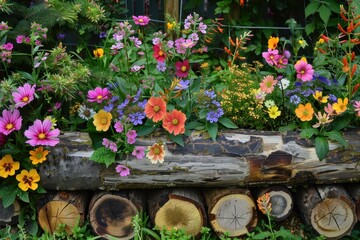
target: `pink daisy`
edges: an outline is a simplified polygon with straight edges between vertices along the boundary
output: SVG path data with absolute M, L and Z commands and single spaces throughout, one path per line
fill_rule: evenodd
M 142 159 L 145 155 L 145 150 L 146 148 L 142 146 L 136 146 L 132 153 L 132 155 L 138 159 Z
M 93 90 L 89 90 L 87 95 L 89 103 L 90 102 L 95 102 L 100 103 L 104 100 L 108 99 L 112 96 L 111 95 L 110 91 L 106 88 L 97 87 Z
M 262 92 L 270 94 L 274 90 L 274 86 L 277 84 L 277 80 L 275 80 L 273 76 L 269 75 L 267 76 L 265 76 L 260 84 L 260 87 Z
M 125 177 L 129 175 L 130 175 L 130 169 L 127 167 L 123 165 L 120 165 L 120 164 L 116 166 L 116 172 L 120 174 L 119 175 L 122 177 Z
M 15 103 L 15 107 L 18 108 L 20 107 L 21 108 L 31 102 L 34 98 L 35 89 L 36 85 L 31 86 L 30 84 L 26 83 L 21 87 L 18 87 L 16 91 L 17 92 L 13 92 L 12 95 L 14 99 Z
M 148 24 L 150 20 L 150 18 L 146 16 L 132 16 L 133 19 L 136 25 L 144 26 Z
M 273 65 L 277 66 L 278 65 L 278 61 L 281 57 L 281 54 L 280 56 L 278 50 L 274 49 L 276 50 L 268 49 L 268 52 L 263 52 L 262 55 L 263 57 L 269 65 L 273 66 Z
M 181 78 L 183 78 L 187 77 L 190 69 L 189 61 L 188 60 L 184 60 L 184 61 L 181 62 L 181 61 L 176 62 L 175 66 L 176 68 L 176 75 Z
M 54 146 L 59 143 L 59 139 L 57 138 L 60 134 L 60 130 L 58 129 L 52 129 L 52 123 L 50 120 L 46 119 L 42 122 L 43 121 L 37 119 L 32 126 L 30 126 L 28 130 L 26 130 L 24 134 L 29 140 L 25 142 L 29 144 L 32 146 L 41 145 L 50 146 Z
M 313 79 L 314 70 L 313 70 L 312 66 L 305 61 L 301 60 L 297 62 L 294 67 L 295 67 L 297 74 L 297 78 L 303 81 L 303 82 L 310 81 Z
M 0 132 L 6 135 L 8 135 L 15 130 L 19 130 L 21 128 L 22 124 L 22 118 L 19 111 L 15 109 L 13 112 L 9 110 L 3 110 L 2 115 L 2 117 L 0 117 Z

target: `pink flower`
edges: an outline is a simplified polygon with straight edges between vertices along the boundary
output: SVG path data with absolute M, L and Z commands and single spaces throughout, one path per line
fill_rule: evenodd
M 275 80 L 273 76 L 269 75 L 267 76 L 265 76 L 260 84 L 260 87 L 262 92 L 270 94 L 274 90 L 274 86 L 277 84 L 277 80 Z
M 127 167 L 123 165 L 120 165 L 120 164 L 116 166 L 116 172 L 120 174 L 119 175 L 122 177 L 125 177 L 129 175 L 130 175 L 130 169 Z
M 135 130 L 129 130 L 126 134 L 127 137 L 130 138 L 136 138 L 137 134 Z
M 122 132 L 124 128 L 122 123 L 119 121 L 117 121 L 114 125 L 115 130 L 117 133 L 121 133 Z
M 133 156 L 140 160 L 141 159 L 145 156 L 145 150 L 146 148 L 142 146 L 136 146 L 132 153 Z
M 131 137 L 127 137 L 127 142 L 130 144 L 134 144 L 136 142 L 136 138 Z
M 89 90 L 87 95 L 89 103 L 90 102 L 95 102 L 100 103 L 104 100 L 108 99 L 112 96 L 111 95 L 110 91 L 106 88 L 103 89 L 99 87 L 96 87 L 95 90 Z
M 189 61 L 188 60 L 184 60 L 183 62 L 180 61 L 176 62 L 175 66 L 176 68 L 176 75 L 181 78 L 183 77 L 183 78 L 187 77 L 190 69 Z
M 295 67 L 297 74 L 297 78 L 303 81 L 303 82 L 310 81 L 313 79 L 314 70 L 313 70 L 312 66 L 305 61 L 303 60 L 301 60 L 297 62 L 294 67 Z
M 26 83 L 21 87 L 18 87 L 16 91 L 17 92 L 13 92 L 12 95 L 14 99 L 15 103 L 15 107 L 18 108 L 20 107 L 21 108 L 23 107 L 32 101 L 33 101 L 34 97 L 35 89 L 36 85 L 31 86 L 30 84 Z
M 25 36 L 23 35 L 19 35 L 16 37 L 16 41 L 19 45 L 20 44 L 25 40 Z
M 22 124 L 22 116 L 21 118 L 20 113 L 18 110 L 14 110 L 13 112 L 9 110 L 3 110 L 2 115 L 2 117 L 0 117 L 0 132 L 4 134 L 4 135 L 8 135 L 15 130 L 19 130 L 21 128 Z
M 278 50 L 274 49 L 276 50 L 268 49 L 268 52 L 263 52 L 262 55 L 263 57 L 269 65 L 273 66 L 273 65 L 277 66 L 278 65 L 278 61 L 281 57 L 281 54 L 280 56 Z
M 132 16 L 133 19 L 136 25 L 144 26 L 148 24 L 150 20 L 150 18 L 146 16 Z
M 30 126 L 28 130 L 26 130 L 24 134 L 29 140 L 25 142 L 29 144 L 32 146 L 41 145 L 50 146 L 54 146 L 59 143 L 59 139 L 57 138 L 60 134 L 60 130 L 58 129 L 52 129 L 52 123 L 50 120 L 46 119 L 42 122 L 43 121 L 37 119 L 32 126 Z
M 7 44 L 3 44 L 2 46 L 5 50 L 10 51 L 13 49 L 13 44 L 11 43 L 5 43 Z

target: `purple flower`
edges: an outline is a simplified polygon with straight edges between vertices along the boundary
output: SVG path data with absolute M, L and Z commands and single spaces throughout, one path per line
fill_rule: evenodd
M 211 123 L 218 122 L 218 120 L 224 113 L 222 109 L 223 108 L 219 108 L 215 111 L 211 111 L 207 113 L 207 115 L 206 119 Z
M 138 160 L 142 159 L 145 155 L 145 150 L 146 148 L 142 146 L 136 146 L 132 153 L 132 155 L 138 159 Z
M 18 108 L 20 107 L 21 108 L 31 102 L 34 98 L 35 89 L 36 85 L 31 86 L 30 84 L 26 83 L 21 87 L 18 87 L 16 91 L 17 92 L 13 92 L 12 95 L 14 99 L 15 103 L 15 107 Z
M 290 97 L 290 102 L 296 105 L 298 105 L 301 101 L 300 97 L 298 95 L 294 95 Z
M 143 124 L 143 121 L 142 121 L 146 116 L 144 112 L 137 112 L 133 113 L 130 113 L 128 116 L 129 120 L 130 118 L 130 122 L 131 122 L 135 125 L 139 125 Z
M 329 96 L 328 100 L 332 102 L 337 102 L 337 97 L 335 95 L 331 94 L 327 95 Z
M 2 45 L 3 49 L 8 50 L 6 51 L 11 51 L 13 48 L 13 44 L 11 43 L 7 43 Z
M 119 121 L 117 121 L 114 125 L 115 130 L 117 133 L 121 133 L 124 129 L 124 128 L 123 124 Z
M 61 33 L 57 34 L 57 39 L 59 40 L 63 40 L 65 38 L 65 34 L 64 33 Z
M 25 40 L 25 36 L 23 35 L 19 35 L 16 37 L 16 41 L 19 45 L 20 44 Z
M 116 172 L 120 174 L 119 175 L 122 177 L 125 177 L 129 175 L 130 175 L 130 169 L 127 167 L 123 165 L 120 165 L 120 164 L 116 166 Z
M 178 84 L 176 85 L 178 86 L 175 86 L 174 90 L 186 90 L 189 86 L 190 80 L 180 80 Z
M 157 62 L 157 64 L 156 69 L 160 72 L 165 72 L 166 68 L 166 63 L 164 62 Z
M 134 144 L 136 142 L 136 138 L 128 137 L 127 138 L 127 142 L 130 144 Z
M 126 136 L 129 138 L 133 138 L 134 140 L 137 136 L 137 132 L 134 130 L 129 130 L 126 134 Z
M 102 145 L 107 148 L 108 148 L 110 144 L 110 140 L 106 138 L 103 138 Z
M 199 31 L 204 34 L 206 34 L 207 25 L 202 22 L 200 22 L 199 25 Z
M 32 126 L 31 126 L 26 130 L 24 134 L 29 140 L 25 141 L 32 146 L 41 145 L 49 146 L 53 146 L 58 145 L 59 141 L 58 137 L 60 133 L 60 129 L 51 129 L 53 128 L 52 123 L 50 120 L 46 119 L 42 122 L 42 121 L 37 119 Z
M 150 18 L 146 16 L 132 16 L 133 19 L 136 25 L 144 26 L 148 24 L 150 22 Z
M 22 124 L 22 118 L 20 115 L 20 114 L 19 110 L 15 109 L 14 111 L 8 110 L 3 110 L 2 113 L 2 117 L 0 117 L 0 132 L 5 135 L 8 135 L 15 130 L 19 130 L 21 128 Z
M 107 37 L 107 33 L 103 31 L 103 32 L 100 33 L 99 36 L 100 39 L 105 38 Z
M 290 59 L 291 55 L 290 51 L 286 50 L 283 52 L 283 56 L 288 59 Z
M 214 99 L 216 96 L 215 92 L 213 91 L 206 90 L 204 93 L 204 95 L 210 98 L 210 99 Z
M 142 43 L 139 39 L 133 36 L 128 38 L 130 39 L 129 40 L 133 42 L 136 48 L 140 48 L 140 46 Z

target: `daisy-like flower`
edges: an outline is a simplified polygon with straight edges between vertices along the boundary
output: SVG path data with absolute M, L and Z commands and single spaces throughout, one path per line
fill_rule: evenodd
M 132 16 L 133 19 L 136 25 L 144 26 L 148 24 L 150 22 L 150 18 L 146 16 Z
M 173 135 L 183 134 L 185 131 L 185 129 L 186 115 L 182 112 L 178 110 L 175 109 L 171 112 L 166 113 L 165 117 L 164 117 L 162 126 L 165 129 L 170 133 L 175 134 Z
M 152 164 L 155 164 L 159 162 L 159 163 L 163 163 L 164 162 L 165 152 L 163 143 L 159 142 L 158 142 L 154 144 L 153 145 L 148 147 L 148 151 L 146 155 L 147 158 L 149 158 Z
M 106 88 L 97 87 L 93 90 L 89 90 L 87 95 L 89 103 L 90 102 L 95 102 L 100 103 L 104 100 L 108 99 L 112 96 L 111 95 L 110 91 Z
M 262 55 L 263 57 L 269 65 L 273 66 L 274 64 L 275 66 L 278 64 L 278 60 L 281 58 L 281 54 L 280 56 L 278 50 L 274 49 L 276 50 L 268 49 L 268 52 L 263 52 Z
M 152 120 L 152 121 L 157 122 L 161 121 L 165 116 L 166 112 L 166 102 L 160 97 L 151 97 L 148 101 L 146 105 L 144 110 L 147 117 Z
M 158 62 L 164 62 L 166 58 L 166 56 L 165 52 L 161 49 L 161 44 L 157 44 L 153 46 L 153 52 L 154 50 L 153 56 L 156 60 Z
M 97 131 L 106 131 L 109 129 L 111 122 L 112 117 L 111 113 L 105 111 L 101 109 L 99 112 L 94 115 L 94 118 L 93 123 L 96 128 Z
M 317 91 L 317 89 L 314 95 L 313 93 L 313 96 L 315 99 L 321 103 L 327 103 L 328 101 L 329 96 L 323 96 L 321 91 Z
M 54 146 L 58 144 L 59 143 L 59 139 L 58 137 L 60 133 L 60 129 L 52 129 L 52 124 L 50 120 L 46 119 L 42 122 L 42 121 L 37 119 L 32 126 L 29 127 L 24 133 L 24 134 L 29 140 L 25 141 L 32 146 L 42 145 L 49 146 Z
M 22 170 L 20 174 L 16 175 L 16 178 L 19 183 L 18 182 L 18 186 L 22 191 L 26 191 L 30 188 L 32 190 L 36 190 L 38 187 L 38 183 L 36 183 L 40 181 L 40 176 L 37 172 L 36 169 L 31 169 L 30 171 L 24 170 Z
M 14 172 L 20 168 L 20 163 L 16 161 L 13 161 L 13 159 L 11 155 L 5 155 L 0 161 L 0 177 L 5 178 L 7 178 L 8 176 L 12 176 L 16 173 Z
M 328 105 L 324 107 L 324 111 L 330 116 L 335 116 L 339 114 L 333 109 L 333 105 L 329 103 L 328 104 Z
M 270 38 L 268 40 L 268 49 L 272 49 L 272 50 L 277 48 L 277 45 L 279 41 L 279 37 L 274 37 L 270 36 Z
M 141 146 L 136 146 L 132 153 L 132 156 L 136 157 L 139 161 L 141 159 L 145 156 L 145 147 Z
M 314 114 L 315 116 L 318 120 L 318 122 L 312 126 L 315 128 L 316 128 L 320 127 L 322 125 L 328 124 L 329 123 L 333 121 L 334 120 L 329 118 L 331 117 L 326 113 L 323 113 L 323 115 L 320 111 L 316 114 Z
M 42 146 L 41 146 L 33 150 L 32 150 L 29 152 L 30 156 L 31 157 L 29 157 L 32 162 L 33 165 L 36 165 L 45 161 L 46 161 L 46 156 L 48 155 L 49 151 L 44 149 Z
M 270 94 L 274 90 L 274 86 L 277 84 L 277 80 L 275 80 L 273 76 L 269 75 L 267 76 L 265 76 L 260 84 L 260 88 L 262 92 Z
M 84 105 L 80 105 L 79 110 L 78 108 L 78 113 L 79 117 L 83 119 L 88 120 L 93 118 L 95 114 L 95 111 L 91 108 L 88 107 Z
M 299 105 L 297 109 L 295 111 L 297 117 L 302 121 L 308 121 L 312 120 L 314 112 L 314 108 L 313 110 L 311 103 L 307 103 L 306 105 L 300 104 Z
M 294 66 L 297 73 L 297 78 L 303 81 L 303 82 L 310 81 L 313 79 L 314 70 L 312 66 L 312 65 L 303 60 L 299 60 Z
M 188 76 L 190 68 L 189 61 L 187 60 L 183 60 L 185 61 L 179 61 L 175 63 L 176 71 L 176 75 L 180 78 L 186 78 Z
M 25 83 L 22 87 L 18 87 L 16 91 L 12 93 L 13 98 L 15 102 L 15 107 L 18 108 L 20 107 L 21 108 L 33 101 L 35 92 L 36 85 L 31 85 L 27 83 Z
M 20 113 L 16 108 L 14 111 L 8 110 L 3 110 L 2 115 L 0 118 L 0 132 L 6 135 L 8 135 L 12 132 L 21 128 L 22 124 L 22 116 L 21 118 Z
M 334 111 L 335 110 L 338 114 L 340 114 L 346 111 L 348 102 L 348 98 L 345 98 L 343 101 L 340 97 L 337 101 L 338 102 L 333 103 L 332 107 Z
M 265 193 L 257 199 L 257 201 L 258 207 L 261 212 L 266 215 L 266 214 L 270 214 L 270 213 L 272 210 L 272 205 L 270 201 L 270 193 Z
M 101 58 L 104 54 L 104 49 L 102 48 L 98 48 L 94 50 L 93 49 L 93 53 L 96 58 Z
M 270 107 L 275 106 L 275 104 L 274 100 L 266 100 L 264 103 L 265 107 L 268 108 L 272 108 Z
M 270 118 L 275 119 L 281 115 L 281 112 L 275 104 L 274 106 L 273 106 L 268 109 L 268 113 Z
M 123 165 L 120 165 L 120 164 L 116 166 L 116 172 L 120 174 L 119 175 L 122 177 L 125 177 L 129 175 L 130 175 L 130 169 L 127 167 Z

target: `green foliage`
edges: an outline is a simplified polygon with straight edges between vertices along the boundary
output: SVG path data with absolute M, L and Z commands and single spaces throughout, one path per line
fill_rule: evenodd
M 116 153 L 104 147 L 100 147 L 99 149 L 98 147 L 90 157 L 89 159 L 98 163 L 105 164 L 107 168 L 110 165 L 115 162 Z

